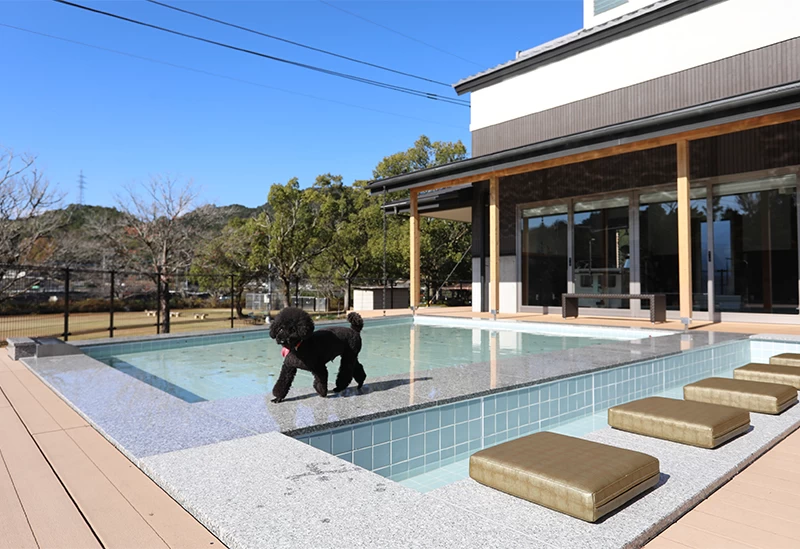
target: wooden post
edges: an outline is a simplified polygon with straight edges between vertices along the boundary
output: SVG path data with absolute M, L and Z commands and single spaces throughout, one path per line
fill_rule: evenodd
M 419 307 L 420 295 L 420 218 L 418 208 L 418 192 L 411 189 L 410 198 L 410 209 L 411 213 L 410 222 L 410 306 L 415 309 Z
M 680 316 L 683 322 L 688 322 L 692 316 L 692 301 L 691 214 L 689 171 L 689 158 L 688 141 L 684 140 L 677 143 L 677 191 L 678 213 L 678 251 L 679 273 Z
M 490 263 L 489 290 L 489 312 L 499 313 L 499 253 L 500 239 L 499 216 L 499 177 L 490 177 L 489 202 L 489 253 Z

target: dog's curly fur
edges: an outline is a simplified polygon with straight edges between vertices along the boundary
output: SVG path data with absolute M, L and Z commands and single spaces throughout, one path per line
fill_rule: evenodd
M 362 345 L 360 333 L 363 327 L 363 320 L 357 312 L 349 313 L 347 317 L 350 327 L 336 326 L 315 330 L 314 322 L 308 313 L 299 308 L 287 307 L 280 312 L 270 324 L 270 337 L 275 339 L 276 343 L 288 349 L 289 353 L 285 356 L 279 377 L 273 389 L 274 402 L 280 402 L 286 398 L 298 369 L 309 371 L 315 376 L 313 385 L 317 393 L 323 397 L 327 396 L 328 371 L 326 364 L 340 355 L 341 359 L 334 392 L 340 392 L 347 388 L 354 378 L 360 391 L 367 376 L 358 358 Z

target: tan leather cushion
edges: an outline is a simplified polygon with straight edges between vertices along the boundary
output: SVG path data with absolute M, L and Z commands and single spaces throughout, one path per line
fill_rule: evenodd
M 711 377 L 685 386 L 683 390 L 685 400 L 704 402 L 745 409 L 750 411 L 771 414 L 778 414 L 797 402 L 797 390 L 790 386 L 771 383 L 725 378 Z
M 740 409 L 712 404 L 657 397 L 649 397 L 608 409 L 608 424 L 615 428 L 635 433 L 706 448 L 713 448 L 749 429 L 749 412 Z
M 796 367 L 800 367 L 800 354 L 792 353 L 783 353 L 770 358 L 770 364 L 777 365 L 791 366 Z
M 800 368 L 789 366 L 755 363 L 751 363 L 734 370 L 734 378 L 739 379 L 765 382 L 789 385 L 800 390 Z
M 593 522 L 656 484 L 659 479 L 659 463 L 657 459 L 645 454 L 550 432 L 540 432 L 479 451 L 470 457 L 470 476 L 478 482 L 507 493 L 587 521 Z

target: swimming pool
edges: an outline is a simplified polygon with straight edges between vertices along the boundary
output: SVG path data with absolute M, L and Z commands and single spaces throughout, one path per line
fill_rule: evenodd
M 580 348 L 668 333 L 655 331 L 578 328 L 544 324 L 453 322 L 444 325 L 427 319 L 368 322 L 363 331 L 364 346 L 360 358 L 368 374 L 368 381 L 390 376 L 504 359 Z M 181 338 L 171 341 L 148 342 L 119 345 L 114 344 L 85 348 L 86 353 L 110 366 L 188 402 L 197 402 L 271 393 L 282 363 L 279 346 L 263 331 L 234 339 L 230 335 L 215 337 Z M 311 385 L 311 374 L 299 371 L 296 386 Z

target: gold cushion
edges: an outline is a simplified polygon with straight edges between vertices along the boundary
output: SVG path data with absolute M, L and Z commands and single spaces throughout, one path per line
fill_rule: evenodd
M 657 397 L 649 397 L 613 407 L 608 410 L 608 424 L 614 428 L 639 434 L 706 448 L 713 448 L 748 430 L 750 421 L 749 412 L 736 408 L 705 403 Z
M 797 390 L 791 386 L 769 383 L 736 379 L 711 377 L 685 386 L 683 390 L 685 400 L 703 402 L 745 409 L 754 412 L 770 414 L 778 414 L 797 402 Z
M 751 363 L 734 370 L 734 378 L 737 379 L 766 382 L 787 385 L 800 389 L 800 368 L 789 366 L 769 364 Z
M 549 432 L 540 432 L 479 451 L 470 457 L 470 476 L 479 483 L 592 523 L 658 483 L 659 477 L 659 463 L 656 458 L 642 453 Z
M 792 353 L 783 353 L 770 358 L 770 364 L 787 366 L 800 367 L 800 354 Z

